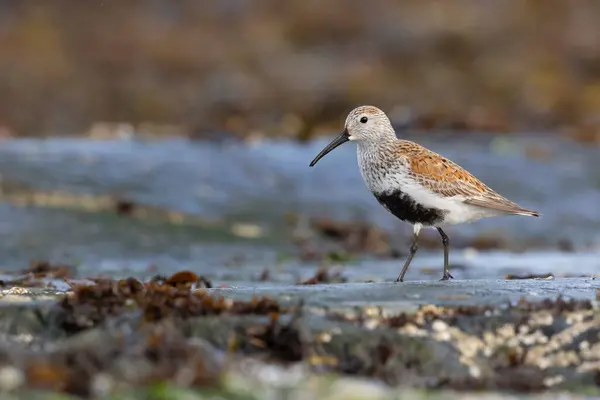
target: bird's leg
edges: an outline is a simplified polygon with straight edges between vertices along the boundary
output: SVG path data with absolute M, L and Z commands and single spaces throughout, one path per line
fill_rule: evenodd
M 437 229 L 441 236 L 444 249 L 444 269 L 443 276 L 441 280 L 443 281 L 451 279 L 454 279 L 452 275 L 450 274 L 449 269 L 449 238 L 441 228 L 437 227 Z
M 396 282 L 403 282 L 406 273 L 412 260 L 418 249 L 418 236 L 421 229 L 421 225 L 417 224 L 414 227 L 413 238 L 412 243 L 410 248 L 410 252 L 400 273 L 397 278 Z

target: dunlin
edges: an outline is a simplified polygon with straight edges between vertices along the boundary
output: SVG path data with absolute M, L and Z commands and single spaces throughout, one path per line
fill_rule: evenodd
M 501 196 L 460 166 L 446 158 L 411 141 L 398 139 L 388 117 L 384 112 L 374 106 L 360 106 L 351 111 L 346 119 L 344 131 L 320 152 L 309 165 L 314 166 L 320 159 L 340 145 L 348 141 L 357 141 L 357 157 L 361 173 L 367 186 L 382 206 L 399 219 L 413 225 L 413 236 L 409 254 L 397 279 L 401 283 L 418 248 L 418 236 L 423 226 L 437 229 L 441 237 L 444 248 L 444 268 L 442 280 L 453 278 L 449 271 L 449 239 L 442 228 L 446 226 L 470 222 L 494 216 L 511 215 L 539 216 L 538 212 L 526 209 Z

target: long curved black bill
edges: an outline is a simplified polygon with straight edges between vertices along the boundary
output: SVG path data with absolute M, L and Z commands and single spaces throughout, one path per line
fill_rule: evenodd
M 310 164 L 310 167 L 312 167 L 322 158 L 337 147 L 348 141 L 349 141 L 349 135 L 347 130 L 345 129 L 342 133 L 326 146 L 314 159 Z

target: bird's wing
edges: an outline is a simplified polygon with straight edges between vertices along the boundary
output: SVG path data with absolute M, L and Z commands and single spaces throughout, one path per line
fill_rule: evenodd
M 465 203 L 477 206 L 514 214 L 540 215 L 537 212 L 525 209 L 500 195 L 486 185 L 466 170 L 450 160 L 413 142 L 402 141 L 402 153 L 406 158 L 410 175 L 415 181 L 441 196 L 448 197 L 460 197 Z

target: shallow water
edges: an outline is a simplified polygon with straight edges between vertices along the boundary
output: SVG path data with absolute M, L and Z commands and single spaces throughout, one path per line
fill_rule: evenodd
M 215 143 L 173 139 L 159 141 L 60 139 L 38 140 L 21 139 L 0 141 L 0 172 L 3 179 L 38 189 L 61 189 L 69 192 L 118 195 L 142 203 L 195 214 L 210 220 L 245 221 L 263 226 L 265 236 L 254 241 L 204 227 L 186 227 L 132 220 L 105 213 L 86 213 L 74 210 L 34 207 L 26 208 L 0 202 L 0 250 L 3 270 L 21 267 L 34 258 L 79 263 L 81 274 L 135 275 L 140 276 L 186 268 L 206 274 L 217 282 L 258 285 L 257 278 L 266 267 L 270 270 L 272 280 L 289 284 L 313 275 L 317 264 L 280 260 L 281 255 L 294 251 L 281 236 L 286 212 L 342 218 L 362 217 L 394 231 L 408 231 L 409 227 L 389 216 L 367 191 L 358 172 L 354 144 L 346 144 L 309 169 L 308 164 L 328 140 L 324 139 L 304 145 L 284 141 L 255 144 Z M 482 135 L 454 136 L 439 134 L 422 134 L 414 139 L 466 167 L 496 190 L 524 206 L 539 210 L 544 216 L 538 219 L 520 217 L 498 218 L 449 229 L 447 233 L 469 237 L 490 232 L 503 235 L 514 241 L 536 242 L 538 249 L 524 253 L 496 252 L 475 253 L 453 250 L 451 262 L 461 267 L 453 273 L 457 279 L 501 278 L 505 273 L 552 272 L 559 274 L 593 274 L 600 270 L 600 167 L 596 149 L 549 136 L 522 135 L 517 137 Z M 402 260 L 360 260 L 345 264 L 343 275 L 354 282 L 389 280 L 395 278 Z M 406 279 L 438 279 L 441 274 L 442 251 L 423 251 L 416 258 Z M 576 252 L 562 254 L 554 249 L 561 238 L 573 243 Z

